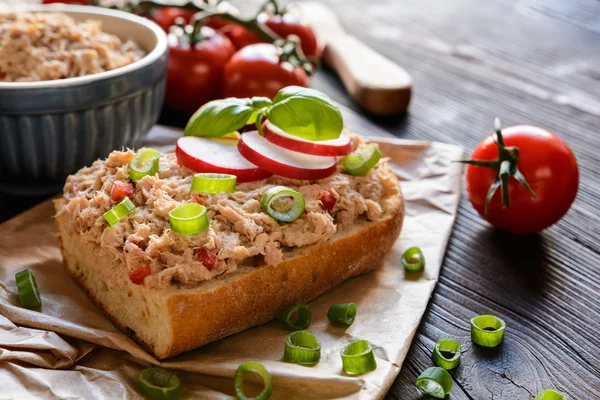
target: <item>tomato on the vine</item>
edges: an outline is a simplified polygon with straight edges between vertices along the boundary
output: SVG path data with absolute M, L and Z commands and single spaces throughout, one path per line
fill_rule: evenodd
M 193 113 L 202 105 L 207 102 L 221 97 L 221 83 L 225 66 L 228 61 L 234 53 L 235 49 L 229 40 L 221 34 L 208 27 L 202 27 L 200 31 L 200 40 L 193 44 L 183 42 L 173 34 L 169 34 L 169 57 L 165 103 L 174 109 L 187 113 Z
M 466 189 L 470 201 L 479 214 L 496 227 L 509 232 L 522 234 L 538 232 L 552 225 L 562 218 L 569 209 L 577 194 L 579 179 L 577 162 L 571 149 L 557 136 L 539 127 L 521 125 L 502 129 L 500 136 L 498 123 L 496 138 L 490 136 L 479 143 L 472 155 L 472 160 L 466 161 Z M 486 202 L 491 185 L 495 191 L 489 201 L 486 214 Z M 502 174 L 508 184 L 502 183 Z
M 225 67 L 222 91 L 223 97 L 236 97 L 243 98 L 257 96 L 273 98 L 280 89 L 291 85 L 308 87 L 308 77 L 303 68 L 281 60 L 277 47 L 271 44 L 255 44 L 245 47 L 234 54 Z
M 270 15 L 262 12 L 258 17 L 258 22 L 265 24 L 269 28 L 278 35 L 284 39 L 291 35 L 296 35 L 300 40 L 301 47 L 304 54 L 308 57 L 318 59 L 320 56 L 320 49 L 315 34 L 310 26 L 306 25 L 295 13 L 290 13 Z
M 173 7 L 162 7 L 154 10 L 149 18 L 152 20 L 162 28 L 165 32 L 169 32 L 171 26 L 175 25 L 175 20 L 180 17 L 184 19 L 185 23 L 189 23 L 194 15 L 196 13 L 192 10 L 189 10 L 181 8 Z
M 253 44 L 264 43 L 265 41 L 257 34 L 251 31 L 240 25 L 233 23 L 232 22 L 219 30 L 232 42 L 236 49 L 241 49 L 245 47 Z

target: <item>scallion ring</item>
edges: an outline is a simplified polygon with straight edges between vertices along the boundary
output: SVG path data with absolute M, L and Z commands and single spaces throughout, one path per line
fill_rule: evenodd
M 135 210 L 136 206 L 128 197 L 124 197 L 120 202 L 115 205 L 102 215 L 107 223 L 111 226 L 113 226 L 127 215 Z
M 501 319 L 492 315 L 480 315 L 471 319 L 470 323 L 471 327 L 471 338 L 473 342 L 482 347 L 495 347 L 502 343 L 504 337 L 506 325 L 504 321 Z
M 547 389 L 540 392 L 536 395 L 534 400 L 567 400 L 567 397 L 561 393 L 557 391 L 551 389 Z
M 412 272 L 419 272 L 424 270 L 425 264 L 425 260 L 422 252 L 420 248 L 415 246 L 408 249 L 403 253 L 401 260 L 402 260 L 402 264 L 407 271 Z
M 135 182 L 148 175 L 155 175 L 159 171 L 160 153 L 158 150 L 151 148 L 142 148 L 136 152 L 134 160 L 130 163 L 129 174 L 131 180 Z
M 234 388 L 236 396 L 239 400 L 265 400 L 270 397 L 272 390 L 272 379 L 270 374 L 262 364 L 252 361 L 251 361 L 240 364 L 236 371 L 234 379 Z M 246 396 L 243 389 L 244 379 L 244 372 L 254 372 L 261 376 L 263 380 L 263 390 L 256 396 L 251 398 Z
M 298 330 L 306 329 L 310 325 L 311 321 L 311 312 L 309 306 L 305 304 L 295 304 L 284 307 L 277 315 L 277 319 L 279 323 L 287 329 Z
M 152 400 L 176 400 L 180 398 L 180 381 L 177 376 L 161 368 L 147 368 L 140 372 L 138 380 L 138 386 L 141 393 L 148 398 Z
M 199 204 L 192 202 L 183 204 L 169 212 L 169 221 L 171 229 L 179 234 L 188 235 L 196 234 L 205 230 L 209 227 L 209 221 L 206 208 Z
M 419 390 L 427 395 L 437 398 L 442 399 L 451 391 L 453 385 L 451 376 L 445 369 L 438 367 L 430 367 L 421 373 L 416 382 L 416 386 Z
M 297 331 L 288 335 L 285 342 L 284 360 L 295 363 L 302 364 L 307 364 L 311 365 L 316 363 L 320 360 L 321 352 L 321 346 L 317 337 L 306 331 Z
M 356 375 L 375 370 L 377 366 L 371 344 L 366 340 L 357 340 L 343 347 L 340 353 L 341 355 L 343 368 L 346 373 L 352 375 Z
M 276 220 L 282 222 L 291 222 L 297 219 L 303 214 L 305 207 L 305 203 L 304 196 L 299 192 L 283 186 L 275 186 L 264 193 L 261 199 L 261 204 L 263 211 Z
M 327 316 L 329 321 L 349 326 L 353 323 L 356 316 L 357 311 L 355 303 L 347 303 L 345 304 L 335 304 L 331 305 L 328 311 Z
M 28 309 L 34 309 L 41 306 L 41 300 L 38 287 L 34 275 L 28 268 L 15 274 L 16 285 L 18 290 L 21 306 Z
M 366 175 L 371 168 L 376 165 L 382 156 L 381 152 L 376 144 L 372 143 L 366 145 L 343 159 L 343 164 L 349 175 L 360 176 Z
M 449 370 L 455 368 L 459 365 L 461 356 L 461 347 L 460 343 L 454 340 L 450 339 L 442 339 L 437 342 L 434 348 L 432 356 L 433 363 L 437 366 Z
M 235 192 L 237 178 L 235 175 L 225 174 L 204 173 L 194 174 L 191 186 L 191 190 L 196 192 L 209 194 L 224 193 L 231 193 Z

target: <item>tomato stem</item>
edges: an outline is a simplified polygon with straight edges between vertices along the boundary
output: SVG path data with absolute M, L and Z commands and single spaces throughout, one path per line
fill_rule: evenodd
M 519 155 L 519 149 L 516 147 L 507 147 L 502 136 L 500 120 L 497 117 L 494 122 L 495 138 L 495 142 L 498 148 L 498 158 L 494 160 L 460 160 L 456 162 L 492 169 L 499 174 L 490 187 L 486 196 L 485 211 L 486 219 L 488 215 L 489 205 L 494 195 L 499 187 L 501 189 L 502 207 L 507 209 L 510 205 L 509 186 L 510 177 L 515 178 L 520 184 L 522 184 L 535 200 L 536 196 L 523 175 L 519 170 L 517 166 Z

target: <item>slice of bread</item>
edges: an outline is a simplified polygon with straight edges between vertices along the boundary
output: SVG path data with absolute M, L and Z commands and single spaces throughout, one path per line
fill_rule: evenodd
M 142 285 L 135 285 L 129 282 L 126 265 L 99 251 L 98 245 L 83 242 L 70 226 L 66 213 L 58 214 L 56 222 L 59 231 L 58 238 L 66 269 L 88 295 L 115 325 L 159 359 L 164 359 L 271 320 L 285 305 L 307 302 L 350 277 L 365 273 L 379 266 L 399 235 L 404 217 L 404 203 L 400 190 L 381 200 L 383 214 L 380 220 L 372 222 L 359 218 L 351 228 L 338 233 L 331 239 L 324 243 L 286 250 L 283 261 L 276 265 L 240 266 L 238 270 L 192 286 L 172 284 L 165 289 L 149 289 Z M 58 211 L 65 202 L 63 198 L 54 203 Z M 113 282 L 109 288 L 106 282 Z

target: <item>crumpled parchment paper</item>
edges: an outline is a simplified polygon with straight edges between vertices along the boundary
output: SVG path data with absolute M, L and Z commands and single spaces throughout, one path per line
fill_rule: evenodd
M 0 395 L 0 399 L 47 398 L 123 399 L 140 397 L 137 391 L 137 377 L 140 370 L 152 364 L 175 370 L 182 382 L 182 398 L 220 399 L 234 397 L 232 377 L 240 362 L 254 360 L 263 363 L 273 377 L 273 399 L 322 399 L 329 398 L 362 399 L 381 398 L 386 394 L 398 373 L 438 278 L 442 260 L 455 217 L 460 195 L 461 166 L 451 161 L 462 158 L 462 148 L 452 145 L 376 138 L 399 178 L 406 201 L 406 217 L 401 235 L 382 267 L 372 273 L 349 280 L 311 302 L 313 321 L 308 330 L 319 337 L 322 347 L 322 359 L 314 368 L 287 363 L 282 360 L 285 338 L 290 333 L 274 322 L 254 328 L 160 363 L 114 327 L 90 301 L 63 269 L 60 253 L 56 243 L 52 203 L 48 201 L 0 225 Z M 358 338 L 372 342 L 377 361 L 377 370 L 358 377 L 344 375 L 339 353 L 342 346 Z M 14 274 L 29 267 L 37 279 L 43 302 L 41 312 L 20 308 Z M 358 314 L 354 324 L 346 329 L 328 324 L 326 314 L 330 304 L 351 302 L 357 303 Z M 399 261 L 403 250 L 413 245 L 420 246 L 427 260 L 424 273 L 405 273 Z M 170 151 L 180 131 L 156 126 L 148 138 L 148 145 Z

